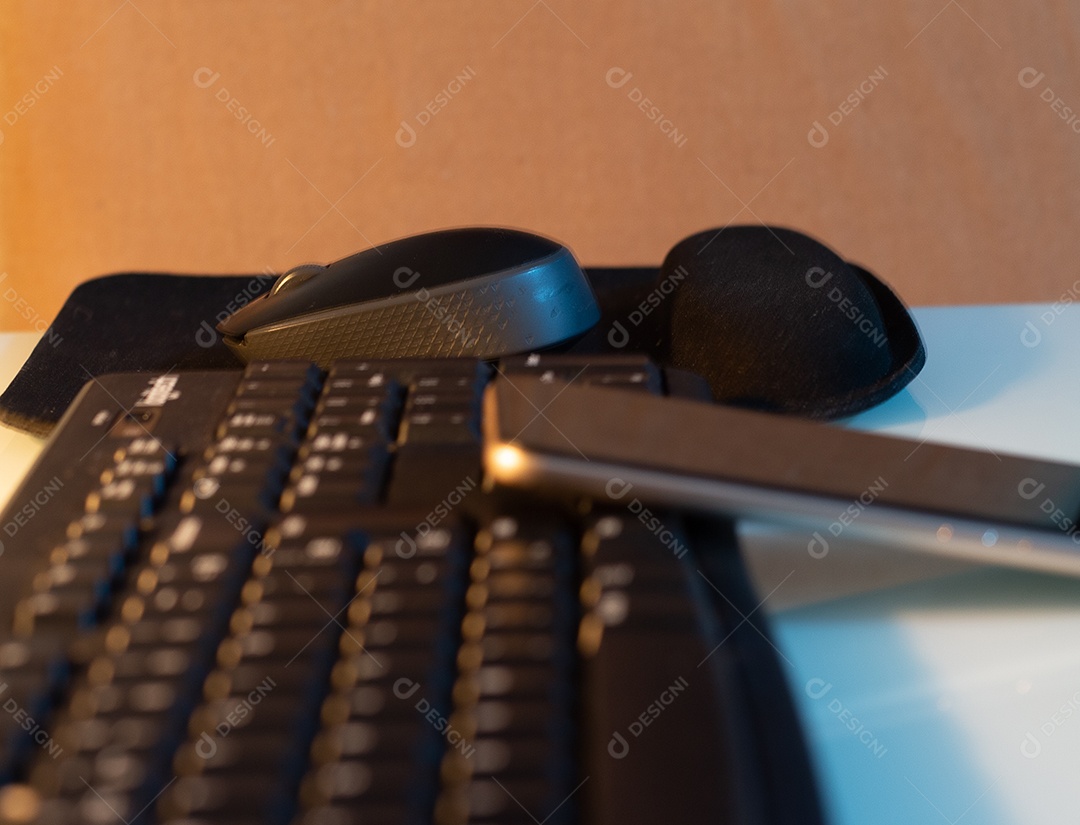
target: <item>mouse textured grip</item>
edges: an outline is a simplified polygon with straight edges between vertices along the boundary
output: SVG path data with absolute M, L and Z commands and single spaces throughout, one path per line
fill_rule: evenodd
M 226 338 L 225 342 L 243 361 L 296 357 L 298 352 L 325 368 L 336 358 L 478 357 L 493 358 L 546 346 L 576 336 L 596 323 L 599 313 L 592 291 L 582 277 L 568 268 L 561 270 L 529 270 L 506 277 L 475 281 L 462 289 L 403 294 L 357 307 L 342 307 L 303 316 L 249 331 L 242 340 Z M 538 340 L 536 329 L 543 329 L 545 340 Z

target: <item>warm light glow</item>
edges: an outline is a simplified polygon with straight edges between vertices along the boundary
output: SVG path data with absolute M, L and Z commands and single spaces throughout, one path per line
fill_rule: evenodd
M 29 823 L 36 820 L 41 812 L 41 798 L 36 790 L 26 785 L 7 785 L 0 793 L 0 821 L 7 823 Z
M 497 474 L 514 473 L 520 470 L 525 460 L 525 454 L 520 448 L 510 445 L 500 445 L 490 453 L 491 467 Z

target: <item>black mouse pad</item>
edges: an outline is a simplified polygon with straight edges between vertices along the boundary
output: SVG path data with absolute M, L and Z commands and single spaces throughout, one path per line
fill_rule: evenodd
M 222 369 L 242 366 L 213 329 L 219 320 L 271 287 L 276 276 L 200 276 L 147 273 L 123 273 L 94 278 L 77 287 L 0 399 L 0 422 L 37 435 L 48 435 L 87 380 L 106 373 L 130 371 L 164 372 L 175 369 Z M 567 348 L 585 353 L 613 350 L 604 334 L 618 318 L 631 314 L 656 277 L 657 268 L 592 268 L 587 273 L 604 314 L 594 330 Z M 635 351 L 634 346 L 616 351 Z
M 217 277 L 138 273 L 121 273 L 85 281 L 72 292 L 49 329 L 0 398 L 0 422 L 39 435 L 47 435 L 88 379 L 111 372 L 226 368 L 238 365 L 234 356 L 223 346 L 214 330 L 217 317 L 269 288 L 275 279 L 269 276 L 225 276 Z
M 48 435 L 87 380 L 110 372 L 239 368 L 241 364 L 222 342 L 215 329 L 217 322 L 271 287 L 276 275 L 202 276 L 149 273 L 123 273 L 91 279 L 77 287 L 0 399 L 0 422 L 36 435 Z M 926 357 L 918 331 L 902 302 L 870 272 L 852 266 L 853 276 L 865 283 L 889 340 L 889 365 L 885 372 L 855 368 L 849 382 L 853 388 L 841 406 L 805 393 L 818 380 L 810 375 L 793 384 L 782 364 L 771 363 L 759 353 L 753 366 L 781 397 L 792 396 L 784 411 L 813 418 L 830 418 L 857 413 L 885 400 L 903 388 L 921 368 Z M 667 309 L 655 300 L 659 268 L 592 268 L 585 270 L 602 312 L 593 330 L 555 350 L 580 354 L 641 353 L 670 366 Z M 712 393 L 717 402 L 777 412 L 776 404 L 741 397 L 736 388 L 713 382 Z M 725 341 L 706 341 L 713 358 L 725 358 Z

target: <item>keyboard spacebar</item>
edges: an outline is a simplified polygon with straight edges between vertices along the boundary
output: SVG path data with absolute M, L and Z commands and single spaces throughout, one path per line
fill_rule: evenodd
M 605 649 L 586 666 L 588 735 L 586 770 L 590 772 L 585 821 L 599 825 L 632 822 L 724 822 L 730 813 L 722 790 L 733 772 L 721 744 L 725 738 L 715 715 L 716 701 L 706 668 L 699 670 L 694 667 L 700 657 L 695 640 L 663 632 L 605 639 Z M 663 651 L 662 660 L 641 657 L 644 651 Z
M 581 820 L 599 825 L 632 822 L 742 822 L 743 802 L 733 785 L 744 772 L 735 762 L 735 737 L 721 685 L 729 651 L 722 647 L 710 653 L 695 607 L 689 569 L 635 519 L 607 517 L 597 525 L 598 539 L 583 591 L 596 590 L 596 607 L 582 624 L 585 773 L 591 777 L 583 789 L 586 813 Z M 679 535 L 678 525 L 671 521 L 672 537 Z

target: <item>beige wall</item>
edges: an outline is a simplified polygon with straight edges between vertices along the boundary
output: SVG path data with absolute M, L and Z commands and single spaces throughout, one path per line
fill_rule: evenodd
M 76 282 L 117 269 L 246 272 L 335 258 L 381 240 L 447 225 L 494 223 L 534 229 L 568 242 L 585 264 L 656 264 L 679 238 L 708 226 L 760 220 L 804 229 L 879 272 L 912 304 L 1053 300 L 1072 288 L 1080 258 L 1080 121 L 1072 125 L 1052 106 L 1080 108 L 1079 11 L 1064 0 L 1033 4 L 921 0 L 905 4 L 737 2 L 706 0 L 606 3 L 550 0 L 479 0 L 465 3 L 221 0 L 83 0 L 73 3 L 3 0 L 0 26 L 0 264 L 0 328 L 24 328 L 53 315 Z M 630 99 L 647 96 L 678 132 L 673 140 Z M 463 74 L 472 75 L 423 126 L 425 106 Z M 864 82 L 869 91 L 848 114 L 832 114 Z M 828 142 L 816 149 L 807 137 L 816 120 L 828 127 Z M 416 128 L 415 144 L 403 148 L 396 139 L 402 120 Z M 228 106 L 242 105 L 258 123 L 253 134 Z M 1026 89 L 1019 75 L 1028 66 L 1045 76 Z

